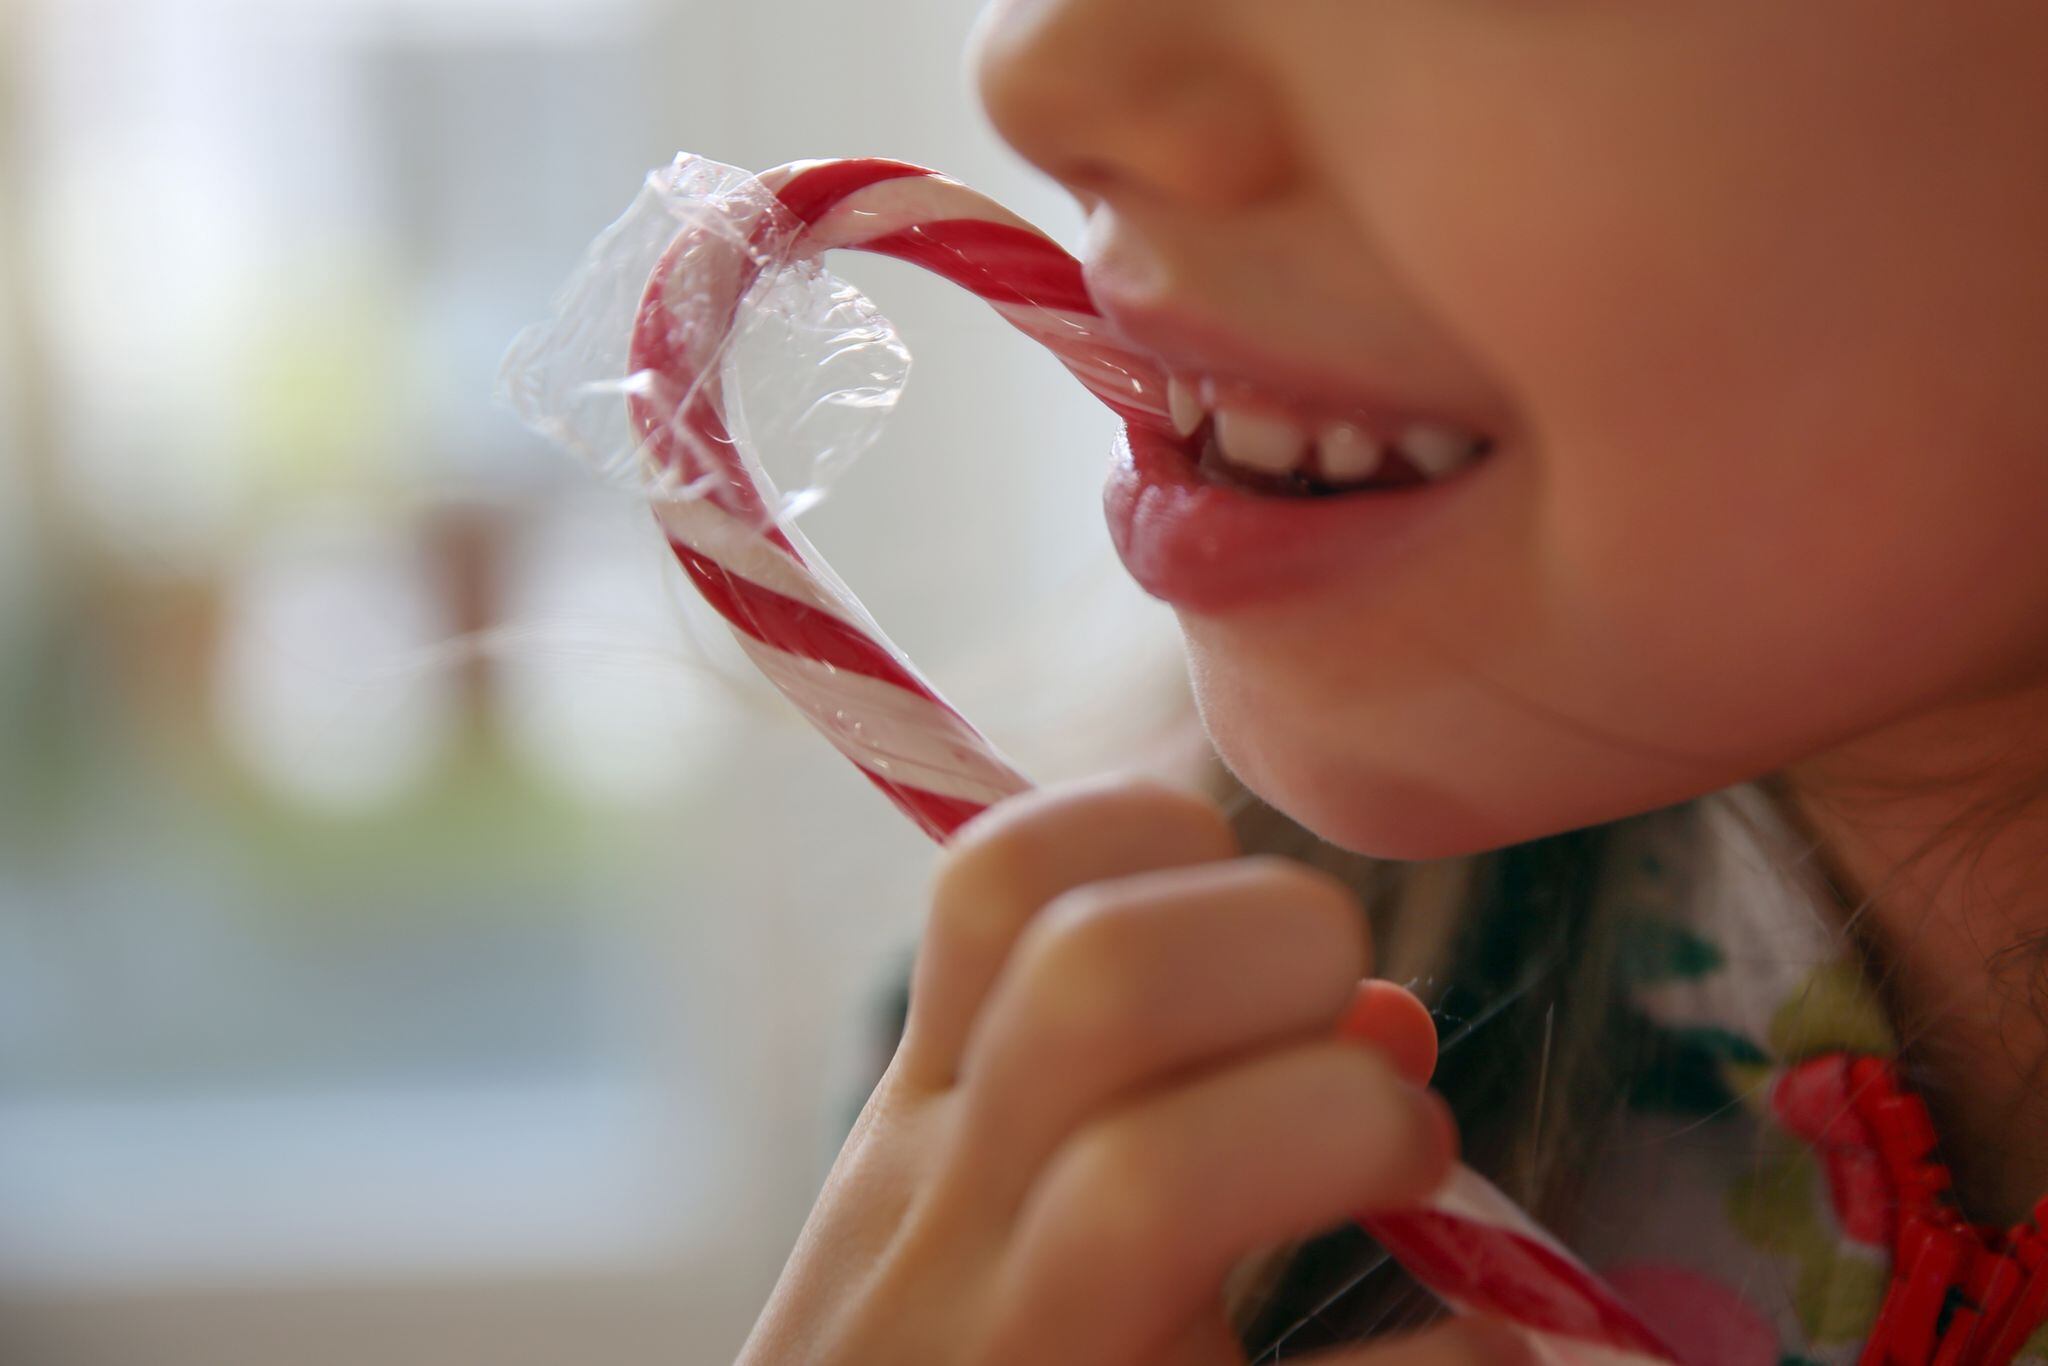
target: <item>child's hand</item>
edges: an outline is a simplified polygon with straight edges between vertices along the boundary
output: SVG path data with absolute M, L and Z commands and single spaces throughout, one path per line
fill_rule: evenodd
M 1283 859 L 1240 856 L 1223 815 L 1208 801 L 1146 781 L 1108 780 L 1032 792 L 1005 802 L 960 830 L 940 862 L 901 1045 L 858 1119 L 740 1360 L 741 1366 L 1236 1366 L 1244 1360 L 1220 1307 L 1225 1275 L 1250 1253 L 1336 1226 L 1354 1212 L 1419 1202 L 1447 1175 L 1456 1141 L 1445 1107 L 1423 1089 L 1435 1048 L 1426 1012 L 1394 987 L 1360 985 L 1371 961 L 1363 913 L 1335 879 Z M 1415 1366 L 1519 1359 L 1507 1329 L 1464 1321 L 1339 1359 Z

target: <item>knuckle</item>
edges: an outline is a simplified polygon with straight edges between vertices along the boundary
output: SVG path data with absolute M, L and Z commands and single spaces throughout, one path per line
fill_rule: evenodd
M 986 809 L 956 831 L 937 859 L 929 886 L 932 920 L 948 925 L 975 918 L 979 907 L 991 898 L 1032 900 L 1059 880 L 1058 870 L 1090 870 L 1093 878 L 1113 876 L 1122 863 L 1195 862 L 1226 859 L 1238 853 L 1235 834 L 1220 808 L 1204 797 L 1148 776 L 1114 775 L 1026 791 Z
M 933 879 L 935 893 L 958 890 L 979 891 L 1005 882 L 1004 872 L 1024 866 L 1030 856 L 1033 831 L 1042 823 L 1054 796 L 1041 788 L 1021 793 L 986 808 L 957 830 L 939 853 Z
M 949 844 L 940 854 L 930 882 L 927 900 L 929 908 L 927 931 L 947 936 L 968 932 L 988 918 L 981 912 L 986 903 L 1015 885 L 1028 867 L 1028 854 L 1019 849 L 1016 837 L 1000 831 L 987 831 L 971 842 Z
M 1126 931 L 1128 902 L 1095 884 L 1066 891 L 1054 899 L 1026 932 L 1024 981 L 1039 1027 L 1094 1040 L 1120 1034 L 1148 1016 L 1153 988 L 1141 956 L 1134 953 Z
M 953 858 L 941 860 L 942 868 L 955 861 L 970 865 L 998 851 L 1043 859 L 1088 832 L 1116 831 L 1125 842 L 1133 832 L 1182 846 L 1187 857 L 1227 858 L 1237 852 L 1236 833 L 1219 806 L 1205 797 L 1149 776 L 1112 775 L 1029 790 L 1004 800 L 978 814 L 954 833 L 946 848 Z
M 1348 956 L 1356 970 L 1348 974 L 1355 978 L 1370 969 L 1372 949 L 1368 916 L 1358 892 L 1334 875 L 1280 856 L 1256 855 L 1239 860 L 1259 897 L 1271 903 L 1296 908 L 1317 920 L 1333 939 L 1330 957 Z
M 1326 907 L 1347 917 L 1356 916 L 1362 909 L 1362 903 L 1354 890 L 1334 874 L 1283 856 L 1270 854 L 1253 854 L 1238 860 L 1256 878 L 1273 889 L 1305 904 Z
M 1169 1243 L 1176 1208 L 1161 1177 L 1166 1168 L 1156 1142 L 1146 1142 L 1130 1123 L 1108 1120 L 1086 1127 L 1069 1142 L 1059 1161 L 1057 1213 L 1081 1243 L 1112 1264 L 1134 1266 L 1155 1264 Z
M 1176 787 L 1162 780 L 1148 776 L 1120 778 L 1107 794 L 1112 801 L 1176 827 L 1197 842 L 1213 846 L 1219 857 L 1234 855 L 1239 849 L 1236 833 L 1220 806 L 1200 794 Z
M 1063 794 L 1060 788 L 1032 788 L 1013 795 L 984 809 L 956 830 L 944 848 L 957 861 L 970 861 L 988 847 L 1010 841 L 1042 822 L 1061 805 Z

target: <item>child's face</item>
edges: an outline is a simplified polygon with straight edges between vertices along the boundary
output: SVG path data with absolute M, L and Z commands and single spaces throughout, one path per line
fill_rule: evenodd
M 1090 208 L 1089 278 L 1112 316 L 1162 307 L 1214 323 L 1257 352 L 1483 428 L 1498 444 L 1427 540 L 1316 591 L 1246 610 L 1180 613 L 1206 724 L 1228 762 L 1264 797 L 1338 844 L 1398 858 L 1467 852 L 1642 810 L 1785 766 L 1920 711 L 2048 675 L 2048 4 L 2030 0 L 997 0 L 974 53 L 984 98 L 1001 132 Z

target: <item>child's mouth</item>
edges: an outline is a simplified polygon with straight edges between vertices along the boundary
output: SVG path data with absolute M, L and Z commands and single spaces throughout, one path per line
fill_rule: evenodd
M 1250 406 L 1237 393 L 1219 403 L 1215 382 L 1174 379 L 1168 388 L 1174 427 L 1202 480 L 1276 496 L 1321 497 L 1430 483 L 1445 479 L 1485 456 L 1494 444 L 1487 436 L 1431 421 L 1387 422 L 1358 415 L 1309 421 L 1266 405 Z

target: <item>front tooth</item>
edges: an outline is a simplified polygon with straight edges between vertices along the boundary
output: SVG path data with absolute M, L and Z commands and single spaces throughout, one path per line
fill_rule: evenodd
M 1383 458 L 1380 446 L 1368 433 L 1353 424 L 1340 422 L 1324 427 L 1318 437 L 1319 460 L 1322 477 L 1331 483 L 1363 480 L 1375 472 Z
M 1273 475 L 1285 475 L 1298 467 L 1306 445 L 1306 433 L 1288 419 L 1226 409 L 1217 413 L 1217 441 L 1225 458 L 1235 464 Z
M 1399 441 L 1399 448 L 1424 475 L 1432 479 L 1441 478 L 1465 464 L 1476 453 L 1479 443 L 1475 438 L 1451 428 L 1429 423 L 1417 423 L 1406 428 Z
M 1174 426 L 1179 435 L 1184 438 L 1191 436 L 1200 425 L 1205 414 L 1205 409 L 1195 389 L 1177 378 L 1169 378 L 1168 387 L 1169 412 Z

